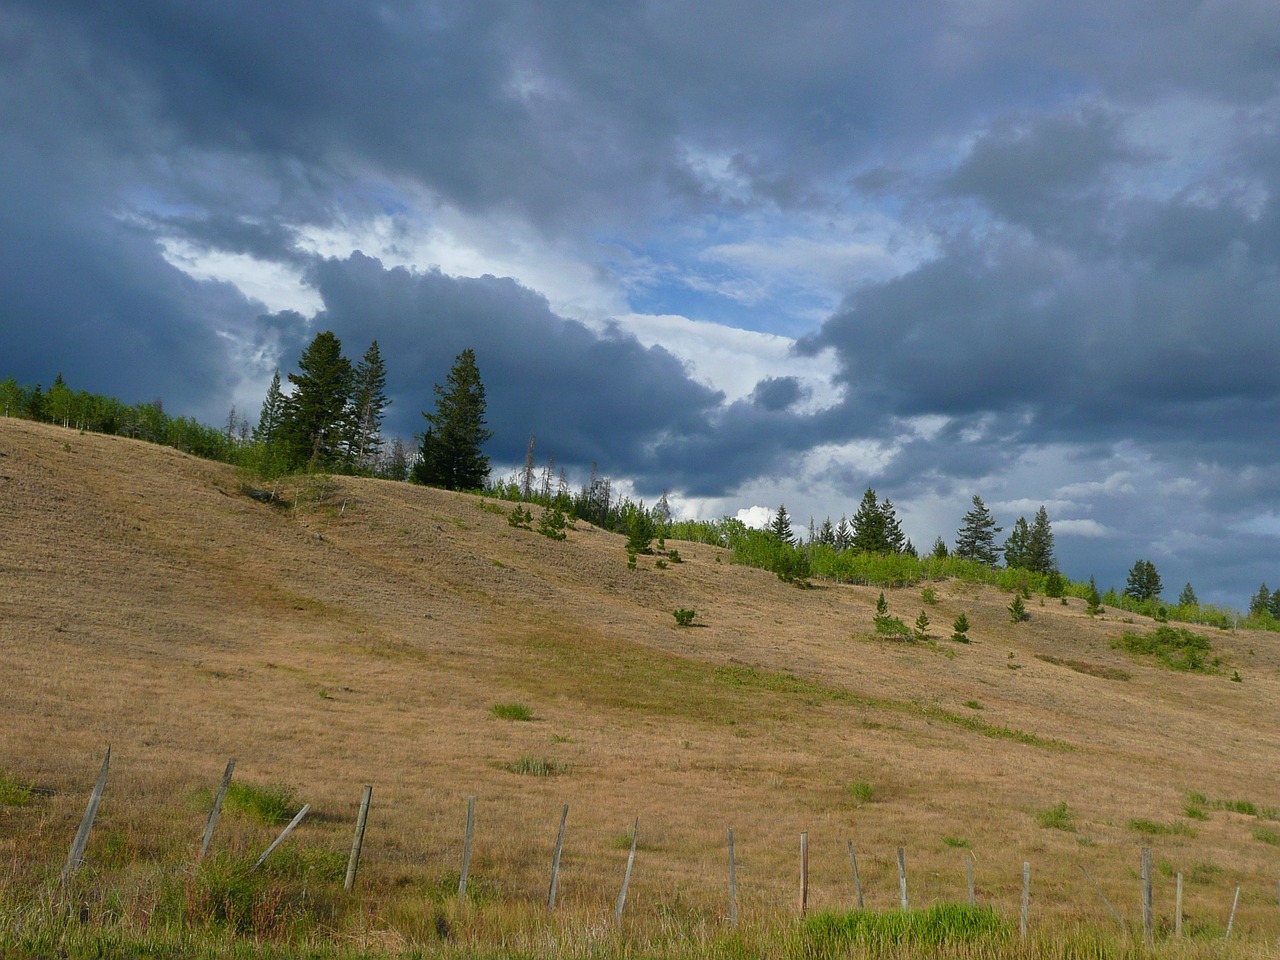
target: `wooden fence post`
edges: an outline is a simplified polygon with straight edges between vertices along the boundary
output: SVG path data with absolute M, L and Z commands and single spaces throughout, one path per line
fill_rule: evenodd
M 1020 938 L 1025 940 L 1028 933 L 1029 905 L 1030 875 L 1030 862 L 1023 861 L 1023 882 L 1020 921 Z
M 806 914 L 808 905 L 809 881 L 809 865 L 808 832 L 800 832 L 800 912 L 802 917 Z
M 638 817 L 636 817 L 633 827 L 632 839 L 622 887 L 615 908 L 615 919 L 621 920 L 625 906 L 636 851 L 638 836 Z
M 899 871 L 900 889 L 900 900 L 901 910 L 906 911 L 909 907 L 907 885 L 907 879 L 905 863 L 905 847 L 897 847 L 897 859 Z
M 737 927 L 739 921 L 738 898 L 736 875 L 735 842 L 732 828 L 728 828 L 729 883 L 730 889 L 730 922 L 733 927 Z
M 467 815 L 465 831 L 463 857 L 458 890 L 458 900 L 466 900 L 466 891 L 469 873 L 474 826 L 475 796 L 469 796 L 467 803 Z
M 367 784 L 364 788 L 356 822 L 353 844 L 344 881 L 344 891 L 350 891 L 353 886 L 358 867 L 373 787 Z
M 568 814 L 570 805 L 564 804 L 553 856 L 553 861 L 547 903 L 548 910 L 554 910 L 558 885 L 558 877 Z
M 847 842 L 847 847 L 852 869 L 857 905 L 857 909 L 861 910 L 865 909 L 864 904 L 863 890 L 861 885 L 855 852 L 851 838 Z
M 110 745 L 107 750 L 95 785 L 91 792 L 87 806 L 72 844 L 61 875 L 61 882 L 65 885 L 75 874 L 83 863 L 83 858 L 88 839 L 105 786 L 108 773 L 111 750 Z
M 197 861 L 202 861 L 208 851 L 220 815 L 220 811 L 234 771 L 235 759 L 229 759 L 211 808 L 202 837 L 201 846 Z
M 1182 934 L 1183 914 L 1183 880 L 1182 873 L 1178 872 L 1176 876 L 1175 915 L 1175 938 L 1181 938 Z
M 251 873 L 259 869 L 269 856 L 302 821 L 311 809 L 309 804 L 306 804 L 284 829 L 281 833 L 263 853 L 250 870 Z
M 1227 927 L 1224 935 L 1224 939 L 1230 937 L 1232 932 L 1240 895 L 1240 886 L 1235 887 L 1235 893 Z
M 1144 938 L 1149 944 L 1153 939 L 1153 927 L 1154 923 L 1153 914 L 1152 881 L 1152 856 L 1150 847 L 1142 847 L 1141 852 L 1141 866 L 1140 871 L 1142 894 L 1142 909 Z

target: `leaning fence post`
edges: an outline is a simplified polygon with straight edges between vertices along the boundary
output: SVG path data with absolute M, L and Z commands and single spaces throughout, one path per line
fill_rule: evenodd
M 90 833 L 105 786 L 108 773 L 111 750 L 109 745 L 104 758 L 98 778 L 92 791 L 84 814 L 70 849 L 67 860 L 62 872 L 61 881 L 64 885 L 73 877 L 83 862 L 83 857 Z
M 1030 874 L 1030 863 L 1024 860 L 1023 869 L 1023 883 L 1021 904 L 1020 925 L 1020 938 L 1025 940 L 1028 932 L 1029 904 Z
M 462 864 L 458 889 L 458 900 L 465 900 L 470 865 L 473 834 L 474 827 L 475 797 L 470 795 L 467 804 L 467 813 Z
M 847 843 L 847 847 L 852 869 L 857 905 L 857 909 L 864 910 L 864 903 L 863 892 L 859 874 L 857 862 L 852 840 L 848 838 Z
M 1141 852 L 1141 886 L 1144 938 L 1149 944 L 1153 939 L 1153 922 L 1152 873 L 1152 856 L 1150 847 L 1142 847 Z
M 373 787 L 367 784 L 364 788 L 356 823 L 352 849 L 350 855 L 344 882 L 344 890 L 348 891 L 352 889 L 358 867 Z
M 901 908 L 904 912 L 909 908 L 907 888 L 907 880 L 905 862 L 905 847 L 897 847 L 897 858 L 899 871 L 900 889 L 900 900 Z
M 636 817 L 633 828 L 631 844 L 622 886 L 615 907 L 615 918 L 620 920 L 624 911 L 635 855 L 638 837 L 638 817 Z
M 260 868 L 269 856 L 302 821 L 310 810 L 310 805 L 306 804 L 291 821 L 271 845 L 263 852 L 249 872 L 253 872 Z
M 737 883 L 736 878 L 736 868 L 735 847 L 733 829 L 729 827 L 727 831 L 728 841 L 729 873 L 730 899 L 730 922 L 733 927 L 737 927 L 739 919 Z
M 549 910 L 554 910 L 558 883 L 558 877 L 568 814 L 570 805 L 564 804 L 553 856 L 553 861 L 548 895 L 547 906 Z
M 809 881 L 809 863 L 808 834 L 806 830 L 800 833 L 800 912 L 802 917 L 806 914 L 808 905 Z
M 1100 887 L 1082 864 L 1078 864 L 1078 867 L 1093 887 L 1113 918 L 1123 931 L 1126 928 L 1123 920 L 1113 906 Z
M 1235 887 L 1235 893 L 1227 927 L 1224 935 L 1224 939 L 1229 938 L 1231 935 L 1240 896 L 1240 886 Z
M 235 768 L 235 759 L 229 759 L 210 811 L 202 837 L 201 846 L 197 862 L 203 860 L 207 853 L 219 818 L 221 807 L 225 798 Z

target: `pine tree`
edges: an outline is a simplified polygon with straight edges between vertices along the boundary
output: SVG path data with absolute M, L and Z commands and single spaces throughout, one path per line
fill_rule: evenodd
M 791 528 L 790 519 L 784 504 L 779 506 L 778 511 L 766 529 L 781 541 L 789 545 L 794 545 L 794 538 Z
M 852 520 L 852 536 L 850 546 L 856 550 L 872 553 L 891 553 L 890 533 L 887 527 L 887 519 L 874 489 L 869 487 L 865 492 L 858 508 Z
M 834 545 L 838 551 L 843 551 L 849 548 L 852 538 L 852 533 L 846 517 L 843 514 L 835 531 L 835 540 Z
M 1102 599 L 1097 587 L 1095 578 L 1091 576 L 1086 592 L 1086 610 L 1088 614 L 1094 615 L 1100 612 L 1102 607 Z
M 915 623 L 915 639 L 926 642 L 929 638 L 928 630 L 930 625 L 930 621 L 926 611 L 922 609 Z
M 1126 596 L 1138 601 L 1157 600 L 1163 589 L 1161 580 L 1154 564 L 1146 560 L 1137 560 L 1130 570 L 1124 592 Z
M 969 643 L 970 641 L 967 635 L 970 628 L 970 623 L 965 613 L 961 612 L 957 617 L 953 623 L 953 633 L 951 639 L 956 642 Z
M 829 517 L 824 519 L 818 533 L 818 542 L 824 545 L 834 547 L 836 542 L 836 534 Z
M 378 342 L 374 340 L 354 370 L 352 394 L 350 456 L 354 466 L 359 470 L 369 470 L 377 459 L 382 447 L 381 427 L 385 409 L 390 403 L 385 393 L 386 376 L 384 363 L 381 357 Z
M 1000 561 L 1000 549 L 995 544 L 995 535 L 1003 529 L 996 525 L 992 516 L 979 496 L 975 494 L 972 499 L 973 508 L 964 515 L 962 527 L 958 530 L 955 551 L 957 558 L 974 560 L 993 567 Z
M 1264 582 L 1250 600 L 1249 611 L 1249 615 L 1255 617 L 1270 615 L 1273 594 Z
M 946 559 L 949 555 L 949 550 L 943 538 L 939 534 L 936 538 L 931 551 L 932 558 L 941 560 Z
M 1033 572 L 1047 575 L 1056 568 L 1056 559 L 1054 553 L 1054 539 L 1046 508 L 1041 504 L 1032 523 L 1026 545 L 1023 567 Z
M 1015 522 L 1012 530 L 1004 545 L 1004 558 L 1006 567 L 1010 568 L 1029 569 L 1027 563 L 1027 556 L 1030 537 L 1030 529 L 1024 517 L 1019 517 Z
M 899 554 L 910 552 L 914 555 L 914 548 L 908 550 L 909 541 L 906 539 L 892 501 L 886 498 L 881 505 L 881 513 L 884 521 L 885 541 L 888 552 Z
M 1190 581 L 1184 585 L 1178 599 L 1178 606 L 1187 607 L 1196 607 L 1200 604 Z
M 292 469 L 308 464 L 327 467 L 340 462 L 344 423 L 352 382 L 351 363 L 341 355 L 341 341 L 329 330 L 317 335 L 299 359 L 299 373 L 287 375 L 294 389 L 284 402 L 279 432 L 288 466 Z
M 280 377 L 278 369 L 274 375 L 265 397 L 257 426 L 254 431 L 253 438 L 255 442 L 269 444 L 276 440 L 282 420 L 284 407 L 284 398 L 282 394 Z
M 1018 593 L 1014 598 L 1008 608 L 1011 622 L 1018 623 L 1029 619 L 1029 615 L 1026 610 L 1025 604 L 1022 596 Z
M 483 487 L 490 473 L 489 458 L 482 453 L 482 447 L 494 434 L 486 428 L 485 414 L 486 398 L 473 350 L 467 347 L 456 359 L 447 379 L 447 386 L 435 384 L 436 408 L 433 413 L 422 412 L 429 426 L 422 439 L 419 461 L 412 472 L 418 483 L 453 490 L 474 490 Z

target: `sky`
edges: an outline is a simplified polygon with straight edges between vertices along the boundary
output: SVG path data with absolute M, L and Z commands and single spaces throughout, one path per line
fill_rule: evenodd
M 1046 506 L 1064 574 L 1120 587 L 1135 559 L 1154 561 L 1171 598 L 1189 581 L 1202 601 L 1242 607 L 1261 581 L 1280 587 L 1280 25 L 1273 0 L 931 0 L 812 2 L 601 0 L 442 2 L 0 0 L 0 375 L 47 384 L 61 371 L 70 385 L 222 423 L 231 405 L 254 421 L 273 371 L 289 372 L 314 334 L 332 329 L 354 360 L 376 339 L 388 366 L 388 435 L 413 436 L 457 353 L 472 347 L 488 392 L 492 459 L 500 471 L 521 462 L 529 439 L 580 480 L 594 462 L 621 487 L 652 502 L 664 489 L 683 516 L 762 516 L 784 502 L 798 526 L 854 512 L 867 486 L 892 500 L 917 547 L 953 538 L 976 493 L 1004 528 Z

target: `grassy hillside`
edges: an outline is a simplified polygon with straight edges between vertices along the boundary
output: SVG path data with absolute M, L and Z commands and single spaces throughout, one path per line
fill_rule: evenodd
M 970 854 L 980 903 L 994 908 L 1013 954 L 1024 860 L 1032 864 L 1031 924 L 1040 951 L 1066 954 L 1115 925 L 1078 867 L 1084 866 L 1130 923 L 1139 922 L 1139 847 L 1154 848 L 1157 924 L 1172 928 L 1174 874 L 1184 874 L 1186 928 L 1212 953 L 1240 885 L 1236 953 L 1262 953 L 1280 932 L 1276 759 L 1280 754 L 1280 656 L 1272 635 L 1208 630 L 1215 673 L 1174 672 L 1112 643 L 1157 625 L 1129 614 L 1089 618 L 1081 601 L 1028 601 L 1029 622 L 1010 623 L 1007 593 L 953 582 L 932 584 L 938 602 L 925 606 L 918 588 L 886 592 L 892 612 L 910 624 L 926 609 L 935 643 L 878 639 L 872 626 L 878 590 L 837 585 L 801 591 L 701 544 L 674 543 L 685 562 L 659 570 L 650 556 L 628 571 L 623 538 L 580 524 L 560 543 L 508 525 L 509 504 L 378 480 L 314 478 L 280 486 L 268 504 L 233 469 L 139 442 L 0 418 L 0 954 L 38 954 L 44 947 L 232 951 L 257 942 L 315 949 L 555 955 L 843 955 L 838 936 L 797 925 L 799 833 L 809 832 L 812 910 L 847 910 L 853 898 L 846 839 L 854 840 L 869 909 L 898 908 L 897 846 L 906 847 L 912 906 L 962 901 Z M 214 863 L 192 870 L 210 796 L 228 757 L 235 757 L 237 784 L 285 789 L 313 811 L 258 880 L 239 876 L 280 828 L 229 808 L 217 832 Z M 57 875 L 107 744 L 113 748 L 110 779 L 66 920 L 54 908 Z M 340 890 L 362 785 L 375 786 L 357 893 Z M 469 905 L 454 903 L 467 796 L 478 799 Z M 552 849 L 563 803 L 570 808 L 557 915 L 544 916 Z M 640 840 L 625 923 L 610 924 L 635 816 Z M 727 827 L 735 831 L 743 928 L 728 929 Z M 972 622 L 969 646 L 946 640 L 960 611 Z M 498 716 L 495 704 L 527 707 L 529 721 Z M 695 626 L 677 627 L 675 608 L 696 609 Z M 1104 951 L 1138 949 L 1107 931 Z

